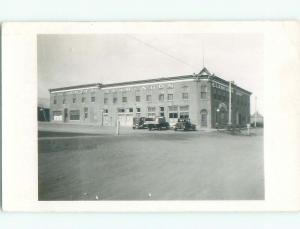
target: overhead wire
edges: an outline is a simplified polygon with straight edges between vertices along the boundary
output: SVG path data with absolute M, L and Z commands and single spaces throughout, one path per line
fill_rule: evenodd
M 129 37 L 135 40 L 152 49 L 158 52 L 171 58 L 176 61 L 185 65 L 193 69 L 194 71 L 196 67 L 196 66 L 190 64 L 186 62 L 181 59 L 174 56 L 163 50 L 156 47 L 151 44 L 144 41 L 132 35 L 128 34 L 125 34 Z

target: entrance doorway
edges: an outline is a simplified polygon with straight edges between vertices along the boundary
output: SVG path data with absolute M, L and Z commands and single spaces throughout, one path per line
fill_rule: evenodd
M 68 110 L 66 107 L 64 110 L 64 122 L 67 122 L 68 120 Z
M 201 127 L 205 127 L 206 129 L 207 125 L 207 117 L 208 113 L 207 110 L 203 109 L 203 111 L 202 109 L 200 113 L 201 119 Z

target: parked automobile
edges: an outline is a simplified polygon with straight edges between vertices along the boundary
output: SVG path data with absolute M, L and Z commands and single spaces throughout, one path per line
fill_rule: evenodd
M 148 120 L 149 122 L 149 119 L 150 118 L 142 117 L 134 117 L 133 120 L 133 124 L 132 128 L 135 129 L 144 129 L 148 127 L 147 124 L 144 123 Z M 150 120 L 154 120 L 152 119 L 150 119 Z
M 147 124 L 149 130 L 151 131 L 152 129 L 156 129 L 160 130 L 165 129 L 169 129 L 170 127 L 169 123 L 166 121 L 165 117 L 156 117 L 155 119 L 154 117 L 152 121 L 149 121 L 151 120 L 145 122 L 145 124 Z
M 195 131 L 196 129 L 196 125 L 191 123 L 190 120 L 191 119 L 178 119 L 178 121 L 175 126 L 174 129 L 175 131 L 180 130 L 188 131 L 189 130 Z

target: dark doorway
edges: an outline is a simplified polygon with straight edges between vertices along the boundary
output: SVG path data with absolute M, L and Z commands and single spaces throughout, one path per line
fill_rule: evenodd
M 68 110 L 66 107 L 64 110 L 64 122 L 67 122 L 68 120 Z

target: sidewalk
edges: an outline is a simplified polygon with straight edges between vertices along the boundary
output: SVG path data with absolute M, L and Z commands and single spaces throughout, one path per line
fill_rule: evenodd
M 38 131 L 45 132 L 51 132 L 72 133 L 93 134 L 115 134 L 116 130 L 116 127 L 105 126 L 91 125 L 76 124 L 64 123 L 43 122 L 38 122 Z M 127 129 L 131 129 L 128 127 L 122 127 L 122 130 Z

